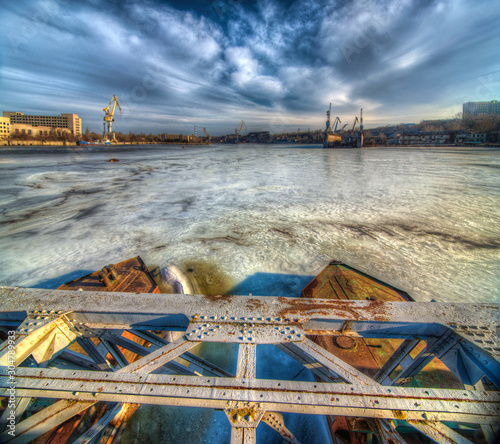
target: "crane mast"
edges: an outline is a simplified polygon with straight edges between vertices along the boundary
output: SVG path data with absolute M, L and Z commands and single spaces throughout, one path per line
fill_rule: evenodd
M 357 146 L 358 148 L 362 148 L 364 143 L 364 136 L 363 129 L 364 131 L 363 120 L 363 110 L 361 107 L 360 112 L 360 117 L 359 121 L 360 125 L 360 129 L 357 140 Z
M 115 94 L 112 98 L 107 107 L 103 108 L 104 114 L 105 112 L 103 126 L 104 127 L 103 132 L 103 137 L 110 136 L 112 132 L 112 123 L 114 120 L 114 115 L 116 104 L 121 112 L 121 107 Z M 107 127 L 107 133 L 106 130 L 106 125 Z M 111 106 L 111 111 L 110 109 Z
M 329 108 L 326 113 L 327 117 L 326 123 L 325 132 L 326 133 L 331 130 L 331 102 Z

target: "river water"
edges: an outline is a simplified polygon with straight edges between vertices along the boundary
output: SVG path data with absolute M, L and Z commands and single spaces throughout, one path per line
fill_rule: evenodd
M 499 302 L 500 253 L 500 150 L 493 148 L 408 148 L 324 149 L 314 145 L 241 145 L 186 146 L 150 145 L 106 148 L 5 148 L 0 150 L 0 284 L 52 288 L 110 263 L 140 255 L 149 266 L 173 264 L 191 272 L 203 292 L 263 295 L 299 296 L 302 288 L 334 258 L 408 292 L 416 301 Z M 226 442 L 228 435 L 214 426 L 212 435 L 198 433 L 195 425 L 189 442 Z M 226 419 L 204 413 L 196 420 L 205 428 Z M 304 437 L 310 424 L 295 432 L 307 443 L 320 438 Z M 120 162 L 108 163 L 109 158 L 117 158 Z M 155 410 L 168 417 L 168 410 Z M 261 356 L 273 355 L 264 349 Z M 258 368 L 262 377 L 270 376 Z

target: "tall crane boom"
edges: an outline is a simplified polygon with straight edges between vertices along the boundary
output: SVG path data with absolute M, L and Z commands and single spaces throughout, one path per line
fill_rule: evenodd
M 339 124 L 341 124 L 342 123 L 339 117 L 336 117 L 335 121 L 334 122 L 334 126 L 333 131 L 334 133 L 337 132 L 338 123 Z
M 104 113 L 105 113 L 103 125 L 104 125 L 104 131 L 103 136 L 106 136 L 106 124 L 108 129 L 107 134 L 111 134 L 112 130 L 112 123 L 114 120 L 114 114 L 116 106 L 117 104 L 119 109 L 121 112 L 121 107 L 115 94 L 114 96 L 113 94 L 112 98 L 107 107 L 103 108 Z M 111 111 L 110 109 L 111 106 Z
M 209 143 L 211 142 L 211 138 L 207 132 L 206 128 L 204 127 L 203 126 L 203 131 Z
M 239 142 L 239 137 L 240 133 L 243 128 L 246 130 L 247 128 L 245 122 L 242 120 L 241 119 L 240 127 L 235 129 L 236 138 L 236 142 Z
M 357 116 L 356 116 L 351 132 L 352 134 L 354 131 L 355 127 L 358 122 L 359 124 L 359 120 Z
M 245 122 L 242 120 L 241 119 L 240 127 L 235 129 L 235 132 L 238 136 L 243 128 L 246 130 L 247 128 Z

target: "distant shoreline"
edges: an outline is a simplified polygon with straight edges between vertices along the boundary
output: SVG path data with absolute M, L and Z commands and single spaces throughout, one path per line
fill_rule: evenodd
M 67 141 L 53 141 L 45 140 L 47 141 L 29 140 L 0 140 L 0 147 L 25 147 L 34 146 L 38 147 L 61 146 L 78 146 L 77 142 Z M 152 145 L 150 144 L 159 145 L 209 145 L 205 143 L 181 142 L 157 142 L 141 141 L 139 142 L 123 142 L 113 143 L 109 145 L 101 145 L 110 147 L 117 146 L 140 145 Z M 85 147 L 85 144 L 80 146 Z M 93 145 L 87 145 L 89 147 Z
M 21 148 L 33 146 L 34 147 L 76 147 L 87 148 L 95 145 L 77 145 L 77 142 L 65 141 L 41 141 L 33 140 L 29 141 L 21 140 L 0 140 L 0 148 L 13 148 L 17 147 Z M 404 145 L 367 145 L 360 149 L 365 149 L 381 147 L 396 148 L 446 148 L 455 147 L 474 148 L 481 147 L 500 148 L 500 143 L 487 143 L 483 144 L 462 143 L 458 144 L 446 144 L 432 145 L 426 144 Z M 191 146 L 209 146 L 213 144 L 186 142 L 172 142 L 168 141 L 162 142 L 157 142 L 141 141 L 139 142 L 123 142 L 113 143 L 109 145 L 96 145 L 110 148 L 113 147 L 139 145 L 168 145 Z M 267 143 L 262 145 L 319 145 L 317 144 L 302 144 L 298 142 L 289 142 L 287 143 Z M 235 146 L 235 144 L 227 143 L 222 143 L 222 145 Z M 261 145 L 258 143 L 252 143 L 252 145 Z M 247 145 L 247 143 L 237 144 L 240 145 Z M 336 149 L 334 147 L 323 149 Z

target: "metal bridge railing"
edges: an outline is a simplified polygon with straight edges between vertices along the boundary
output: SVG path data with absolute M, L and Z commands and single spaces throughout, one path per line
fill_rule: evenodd
M 0 395 L 9 397 L 15 380 L 15 406 L 7 408 L 0 419 L 0 442 L 18 443 L 30 441 L 98 402 L 106 402 L 110 407 L 107 413 L 76 442 L 98 442 L 107 425 L 134 404 L 171 405 L 223 409 L 231 426 L 231 443 L 255 442 L 255 429 L 261 421 L 273 428 L 289 443 L 299 442 L 283 423 L 282 412 L 367 418 L 368 423 L 381 442 L 404 442 L 394 426 L 394 420 L 403 421 L 437 442 L 470 442 L 449 423 L 480 424 L 486 441 L 495 442 L 495 425 L 500 424 L 500 392 L 490 388 L 500 386 L 499 306 L 490 304 L 466 304 L 328 300 L 298 298 L 111 293 L 31 289 L 0 287 L 0 327 L 12 336 L 0 346 Z M 311 341 L 308 335 L 342 335 L 358 338 L 396 338 L 404 340 L 373 379 Z M 273 344 L 317 375 L 318 382 L 256 379 L 256 347 L 260 344 Z M 462 382 L 463 389 L 412 388 L 404 386 L 437 356 Z M 189 352 L 201 342 L 237 343 L 239 348 L 236 374 L 231 374 Z M 51 405 L 20 421 L 32 397 L 56 400 Z M 177 340 L 170 343 L 156 333 L 163 331 L 181 331 Z M 148 342 L 148 348 L 122 336 L 124 330 Z M 68 362 L 82 370 L 54 369 L 54 362 Z M 143 357 L 130 364 L 124 356 L 123 348 Z M 12 410 L 16 419 L 15 436 L 9 432 L 8 420 Z M 67 349 L 76 340 L 86 354 Z M 151 374 L 162 366 L 169 374 Z M 422 339 L 427 346 L 417 348 Z M 483 381 L 491 385 L 486 390 Z

